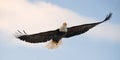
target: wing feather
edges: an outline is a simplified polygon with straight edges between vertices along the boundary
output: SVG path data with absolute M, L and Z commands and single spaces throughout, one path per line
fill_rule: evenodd
M 21 40 L 28 42 L 33 43 L 46 42 L 50 40 L 55 36 L 53 35 L 57 35 L 57 30 L 52 30 L 54 31 L 49 31 L 35 34 L 27 35 L 18 36 L 17 38 L 19 38 Z
M 67 38 L 81 34 L 85 33 L 86 32 L 90 29 L 101 23 L 105 22 L 105 21 L 109 20 L 112 14 L 111 12 L 110 14 L 106 16 L 106 17 L 103 21 L 94 23 L 85 24 L 77 26 L 75 26 L 68 28 L 68 31 L 65 37 L 66 38 Z

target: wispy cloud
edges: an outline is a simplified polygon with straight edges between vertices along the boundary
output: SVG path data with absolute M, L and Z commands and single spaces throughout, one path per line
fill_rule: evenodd
M 18 29 L 21 30 L 26 30 L 26 32 L 32 34 L 30 33 L 35 33 L 44 31 L 53 30 L 59 28 L 63 22 L 67 22 L 69 27 L 71 26 L 87 23 L 93 22 L 97 21 L 93 19 L 88 17 L 85 17 L 75 13 L 72 11 L 58 6 L 50 3 L 42 2 L 42 1 L 38 3 L 34 4 L 32 4 L 28 2 L 25 0 L 0 0 L 0 28 L 3 30 L 9 31 L 11 33 L 15 33 Z M 107 22 L 102 24 L 94 28 L 87 33 L 89 37 L 96 38 L 96 37 L 99 38 L 103 38 L 107 39 L 116 40 L 120 39 L 120 34 L 118 30 L 120 30 L 120 29 L 119 25 L 110 24 L 106 24 L 110 22 L 109 21 Z

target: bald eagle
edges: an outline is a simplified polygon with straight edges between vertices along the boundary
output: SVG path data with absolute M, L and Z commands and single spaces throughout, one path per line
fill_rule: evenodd
M 50 31 L 37 33 L 35 34 L 29 34 L 29 35 L 24 31 L 22 31 L 26 34 L 18 36 L 17 37 L 17 38 L 23 41 L 25 41 L 31 43 L 40 43 L 49 41 L 49 42 L 46 47 L 50 49 L 53 49 L 58 47 L 62 44 L 62 40 L 60 39 L 65 38 L 67 38 L 82 34 L 86 32 L 90 29 L 96 26 L 97 25 L 102 23 L 110 19 L 110 18 L 112 14 L 113 13 L 109 13 L 104 20 L 99 22 L 86 24 L 76 26 L 70 27 L 67 28 L 67 23 L 63 23 L 62 27 L 61 27 L 58 29 Z M 22 33 L 20 31 L 17 32 Z

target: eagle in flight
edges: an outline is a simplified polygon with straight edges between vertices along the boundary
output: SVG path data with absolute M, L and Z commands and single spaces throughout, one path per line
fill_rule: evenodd
M 102 23 L 110 19 L 112 14 L 113 13 L 109 13 L 103 21 L 98 22 L 94 23 L 90 23 L 76 26 L 71 27 L 67 27 L 67 23 L 63 23 L 63 25 L 59 28 L 55 30 L 43 32 L 38 33 L 34 34 L 27 34 L 23 29 L 23 31 L 25 34 L 17 36 L 17 38 L 23 41 L 25 41 L 31 43 L 40 43 L 49 41 L 47 45 L 46 46 L 47 48 L 52 49 L 59 47 L 62 43 L 62 39 L 61 41 L 62 38 L 67 38 L 82 34 L 86 32 L 97 25 Z M 21 32 L 18 30 L 19 33 L 23 33 Z

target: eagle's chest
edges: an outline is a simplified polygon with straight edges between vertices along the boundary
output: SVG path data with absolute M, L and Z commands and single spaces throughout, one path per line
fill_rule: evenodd
M 53 40 L 57 42 L 61 39 L 66 35 L 66 32 L 57 32 L 57 34 L 53 36 Z

